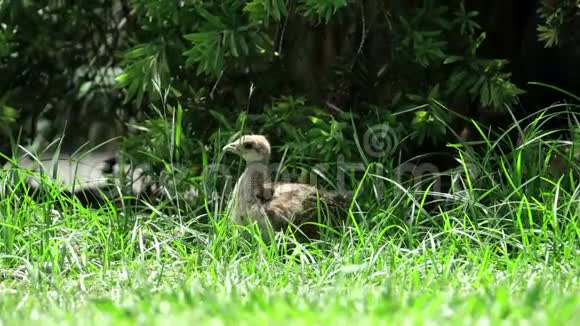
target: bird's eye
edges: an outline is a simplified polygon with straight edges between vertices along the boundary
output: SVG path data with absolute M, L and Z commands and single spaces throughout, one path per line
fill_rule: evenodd
M 250 149 L 252 148 L 252 144 L 247 142 L 248 143 L 243 143 L 243 148 L 246 149 Z

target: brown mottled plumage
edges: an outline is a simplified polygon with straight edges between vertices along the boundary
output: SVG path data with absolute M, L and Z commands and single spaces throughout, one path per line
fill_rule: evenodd
M 246 161 L 246 168 L 235 185 L 230 205 L 230 213 L 234 222 L 238 224 L 248 224 L 256 221 L 262 230 L 267 232 L 270 227 L 275 231 L 284 229 L 289 226 L 300 235 L 310 238 L 317 238 L 319 229 L 317 224 L 330 225 L 335 224 L 340 210 L 346 208 L 346 204 L 350 201 L 350 195 L 322 191 L 311 185 L 296 183 L 272 183 L 270 179 L 269 161 L 270 157 L 270 144 L 263 135 L 245 135 L 225 146 L 222 150 L 236 154 Z M 326 214 L 328 206 L 330 213 Z

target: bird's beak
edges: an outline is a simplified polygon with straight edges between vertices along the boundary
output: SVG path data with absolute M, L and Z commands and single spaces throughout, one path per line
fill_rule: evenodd
M 228 144 L 221 149 L 225 152 L 231 152 L 229 153 L 239 154 L 238 147 L 236 142 L 235 142 Z

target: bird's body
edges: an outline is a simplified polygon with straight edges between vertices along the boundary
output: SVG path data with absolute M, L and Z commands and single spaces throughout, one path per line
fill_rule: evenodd
M 342 208 L 350 198 L 346 195 L 322 191 L 311 185 L 299 183 L 274 183 L 270 181 L 269 155 L 270 151 L 269 143 L 263 136 L 255 135 L 248 135 L 242 137 L 237 141 L 228 145 L 224 149 L 236 153 L 246 160 L 246 168 L 235 185 L 230 205 L 230 216 L 235 223 L 245 225 L 256 222 L 264 233 L 270 230 L 277 231 L 290 227 L 301 235 L 310 238 L 316 237 L 318 233 L 317 224 L 330 225 L 329 217 L 337 214 L 337 208 Z M 327 207 L 333 208 L 333 213 L 327 214 Z

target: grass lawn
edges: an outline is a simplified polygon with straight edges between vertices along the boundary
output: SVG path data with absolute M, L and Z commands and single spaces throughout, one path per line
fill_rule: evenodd
M 15 279 L 2 280 L 0 306 L 1 318 L 5 325 L 28 324 L 37 321 L 53 324 L 152 324 L 201 322 L 215 324 L 271 324 L 276 321 L 297 324 L 312 324 L 326 321 L 339 324 L 436 323 L 446 322 L 487 324 L 501 322 L 526 322 L 536 324 L 576 324 L 580 319 L 580 304 L 577 261 L 574 253 L 568 256 L 554 252 L 543 252 L 536 256 L 524 253 L 511 258 L 501 254 L 493 244 L 469 245 L 458 232 L 450 234 L 432 238 L 415 250 L 405 250 L 392 239 L 373 245 L 370 233 L 364 238 L 370 242 L 359 246 L 347 241 L 314 258 L 315 262 L 299 262 L 273 257 L 266 249 L 236 253 L 227 247 L 232 245 L 216 239 L 204 249 L 189 248 L 178 240 L 162 239 L 143 245 L 143 252 L 130 255 L 131 259 L 114 258 L 122 255 L 119 248 L 109 248 L 109 253 L 94 254 L 108 246 L 106 242 L 86 245 L 68 271 L 44 275 L 38 266 L 30 266 L 30 271 L 2 268 Z M 135 238 L 133 245 L 138 246 L 143 239 Z M 61 239 L 62 245 L 71 240 Z

